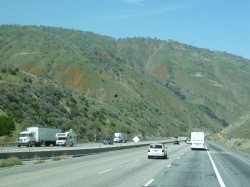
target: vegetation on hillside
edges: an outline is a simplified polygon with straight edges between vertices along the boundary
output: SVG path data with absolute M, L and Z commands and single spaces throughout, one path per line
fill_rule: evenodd
M 6 116 L 1 116 L 0 114 L 0 136 L 11 136 L 13 132 L 15 129 L 15 125 L 14 121 L 10 118 Z
M 30 126 L 56 127 L 65 130 L 72 128 L 77 132 L 81 140 L 89 141 L 93 139 L 93 132 L 100 139 L 117 131 L 128 132 L 130 139 L 136 135 L 142 139 L 154 136 L 171 136 L 188 135 L 193 129 L 200 129 L 211 133 L 220 131 L 233 122 L 250 109 L 248 102 L 250 98 L 249 94 L 250 90 L 249 79 L 250 61 L 246 59 L 223 52 L 216 52 L 187 45 L 172 41 L 165 41 L 149 38 L 131 38 L 117 39 L 88 32 L 40 26 L 1 25 L 0 33 L 0 109 L 16 122 L 16 132 Z

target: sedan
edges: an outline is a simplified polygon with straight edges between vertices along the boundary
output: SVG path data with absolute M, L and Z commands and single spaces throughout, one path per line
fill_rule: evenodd
M 148 149 L 148 159 L 155 157 L 167 158 L 167 146 L 166 148 L 164 144 L 150 144 L 149 148 Z
M 179 145 L 179 141 L 177 140 L 176 139 L 173 143 L 174 145 L 177 144 Z

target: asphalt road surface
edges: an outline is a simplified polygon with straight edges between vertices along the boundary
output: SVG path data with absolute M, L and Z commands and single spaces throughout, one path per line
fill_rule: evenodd
M 105 186 L 114 187 L 130 187 L 155 186 L 159 187 L 166 186 L 186 186 L 203 187 L 207 186 L 212 187 L 229 186 L 249 186 L 250 182 L 250 162 L 244 154 L 232 151 L 223 147 L 221 148 L 212 143 L 207 143 L 208 150 L 203 151 L 191 150 L 189 145 L 183 142 L 179 145 L 167 144 L 168 148 L 168 159 L 147 159 L 147 147 L 142 147 L 129 149 L 118 151 L 113 151 L 107 152 L 75 158 L 57 161 L 49 161 L 39 164 L 27 164 L 20 166 L 15 166 L 7 168 L 0 168 L 0 186 L 9 187 L 20 186 L 31 187 L 41 187 L 46 186 L 61 187 L 72 186 L 101 187 Z
M 215 144 L 211 142 L 206 142 L 207 150 L 192 150 L 187 152 L 183 156 L 176 160 L 175 160 L 147 183 L 143 186 L 154 187 L 218 187 L 250 187 L 250 155 L 241 153 L 219 145 Z

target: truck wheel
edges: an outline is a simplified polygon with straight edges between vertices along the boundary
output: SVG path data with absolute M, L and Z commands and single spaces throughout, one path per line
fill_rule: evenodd
M 28 142 L 27 147 L 32 147 L 32 145 L 33 144 L 29 143 Z
M 20 145 L 17 146 L 20 147 Z

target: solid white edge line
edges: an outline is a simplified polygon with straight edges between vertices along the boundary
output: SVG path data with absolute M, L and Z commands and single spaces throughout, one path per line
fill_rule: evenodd
M 154 181 L 154 179 L 151 179 L 148 183 L 143 186 L 145 187 L 147 186 Z
M 113 169 L 109 169 L 104 171 L 103 171 L 97 174 L 99 174 L 99 175 L 112 170 Z
M 218 180 L 221 187 L 226 187 L 223 181 L 217 168 L 211 156 L 210 155 L 208 150 L 207 149 L 207 153 L 209 157 L 215 172 Z

